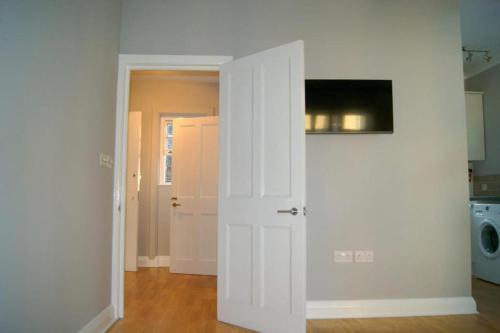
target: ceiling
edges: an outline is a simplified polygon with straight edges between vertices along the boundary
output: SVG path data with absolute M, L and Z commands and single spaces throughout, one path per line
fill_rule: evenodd
M 468 48 L 479 49 L 486 49 L 491 50 L 492 59 L 489 63 L 483 60 L 482 55 L 476 53 L 473 57 L 472 62 L 469 63 L 465 61 L 465 54 L 464 57 L 464 68 L 465 78 L 470 77 L 488 68 L 500 63 L 500 0 L 460 0 L 461 10 L 462 45 Z

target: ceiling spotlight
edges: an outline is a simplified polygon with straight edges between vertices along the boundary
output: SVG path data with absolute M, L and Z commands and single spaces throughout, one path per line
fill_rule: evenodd
M 472 52 L 468 52 L 467 55 L 468 56 L 464 59 L 468 62 L 471 62 L 472 60 L 473 55 Z
M 490 62 L 492 58 L 490 54 L 488 53 L 490 52 L 485 52 L 484 57 L 483 55 L 483 59 L 487 62 Z

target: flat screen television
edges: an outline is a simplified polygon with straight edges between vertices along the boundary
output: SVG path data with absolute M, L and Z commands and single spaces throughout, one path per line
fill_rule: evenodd
M 305 84 L 306 104 L 306 114 L 305 125 L 307 134 L 366 133 L 393 133 L 393 111 L 392 80 L 306 80 Z

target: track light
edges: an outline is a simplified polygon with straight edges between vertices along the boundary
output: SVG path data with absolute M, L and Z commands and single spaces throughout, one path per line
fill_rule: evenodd
M 473 61 L 472 60 L 474 53 L 483 53 L 483 60 L 487 62 L 490 62 L 492 59 L 491 52 L 490 50 L 470 49 L 469 49 L 464 46 L 463 48 L 462 46 L 462 51 L 467 53 L 466 54 L 465 61 L 469 63 Z
M 467 62 L 471 62 L 472 60 L 473 54 L 472 52 L 468 52 L 467 55 L 466 60 Z

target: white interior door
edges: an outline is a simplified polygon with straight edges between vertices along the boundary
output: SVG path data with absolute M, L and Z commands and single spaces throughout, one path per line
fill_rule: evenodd
M 125 219 L 126 223 L 125 232 L 125 271 L 137 271 L 138 234 L 139 203 L 138 198 L 140 179 L 140 169 L 141 125 L 141 112 L 130 112 L 128 122 L 127 158 L 126 213 Z
M 220 189 L 218 236 L 219 240 L 218 257 L 218 320 L 263 332 L 305 332 L 306 266 L 305 217 L 303 210 L 305 203 L 305 135 L 304 122 L 305 112 L 303 54 L 303 41 L 297 41 L 222 65 L 220 75 Z
M 178 118 L 173 120 L 173 139 L 172 202 L 170 272 L 177 273 L 211 275 L 217 275 L 217 209 L 218 187 L 218 117 L 204 117 L 200 118 Z

